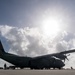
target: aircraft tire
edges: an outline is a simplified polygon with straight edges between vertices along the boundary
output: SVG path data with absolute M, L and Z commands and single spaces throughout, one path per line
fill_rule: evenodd
M 34 68 L 30 67 L 31 70 L 34 70 L 32 69 Z
M 23 67 L 20 67 L 20 69 L 23 69 Z
M 57 68 L 60 70 L 61 68 L 62 67 Z

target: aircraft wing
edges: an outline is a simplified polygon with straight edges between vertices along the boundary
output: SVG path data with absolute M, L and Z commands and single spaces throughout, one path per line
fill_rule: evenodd
M 71 50 L 60 52 L 60 54 L 66 54 L 75 52 L 75 49 L 74 49 L 72 50 Z
M 48 54 L 48 56 L 51 56 L 62 55 L 75 52 L 75 49 L 72 50 L 64 51 L 58 53 Z
M 75 52 L 75 49 L 72 50 L 64 51 L 57 53 L 50 54 L 39 56 L 33 58 L 47 58 L 54 57 L 52 56 L 62 59 L 67 57 L 64 57 L 65 55 L 66 54 Z

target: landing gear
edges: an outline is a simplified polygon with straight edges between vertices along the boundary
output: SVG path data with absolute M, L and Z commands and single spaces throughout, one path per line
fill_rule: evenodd
M 23 69 L 25 67 L 20 67 L 20 69 Z
M 61 68 L 62 67 L 57 68 L 60 70 Z
M 32 69 L 34 68 L 30 67 L 31 70 L 34 70 Z

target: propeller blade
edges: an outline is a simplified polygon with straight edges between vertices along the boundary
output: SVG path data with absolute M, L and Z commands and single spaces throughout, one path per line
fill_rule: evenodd
M 70 56 L 70 54 L 66 55 L 69 56 Z
M 67 57 L 66 59 L 69 61 L 69 59 Z

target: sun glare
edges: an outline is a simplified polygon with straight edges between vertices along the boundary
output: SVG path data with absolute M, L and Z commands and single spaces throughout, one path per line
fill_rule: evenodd
M 48 18 L 44 20 L 43 23 L 43 31 L 45 35 L 50 36 L 56 35 L 59 31 L 59 20 L 54 18 Z

